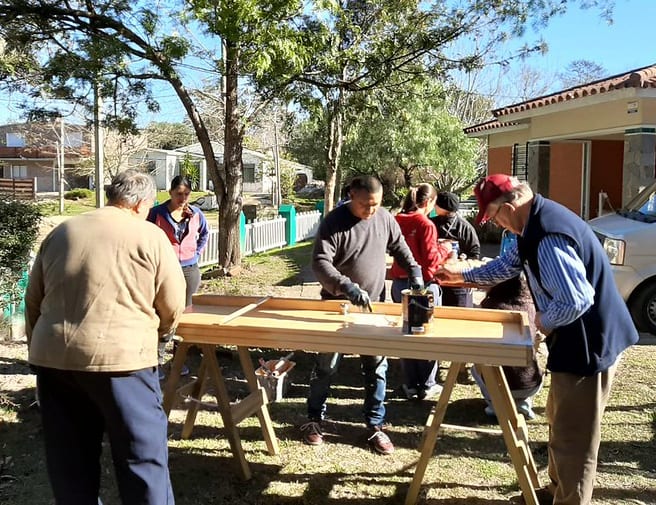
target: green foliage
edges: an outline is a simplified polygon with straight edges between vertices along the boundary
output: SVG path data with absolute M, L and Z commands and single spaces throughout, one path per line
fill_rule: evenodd
M 363 112 L 356 117 L 347 137 L 343 163 L 349 170 L 379 175 L 387 169 L 393 169 L 407 187 L 423 182 L 429 182 L 441 189 L 452 190 L 469 185 L 477 176 L 475 164 L 477 141 L 467 138 L 462 130 L 463 126 L 460 121 L 447 112 L 441 88 L 434 81 L 420 80 L 394 91 L 381 91 L 367 95 Z
M 296 170 L 294 166 L 286 160 L 280 159 L 279 162 L 280 179 L 281 195 L 284 198 L 288 198 L 293 195 L 294 191 L 294 184 L 296 181 Z
M 198 191 L 200 183 L 200 168 L 198 164 L 193 162 L 188 152 L 184 157 L 180 163 L 180 174 L 187 177 L 190 181 L 192 185 L 192 191 Z
M 84 199 L 93 197 L 95 193 L 92 190 L 84 188 L 76 188 L 68 191 L 64 194 L 64 198 L 70 200 Z
M 21 279 L 23 272 L 28 266 L 30 254 L 38 236 L 41 213 L 36 205 L 29 203 L 0 199 L 0 310 L 4 310 L 7 305 L 18 301 L 19 292 L 17 282 Z

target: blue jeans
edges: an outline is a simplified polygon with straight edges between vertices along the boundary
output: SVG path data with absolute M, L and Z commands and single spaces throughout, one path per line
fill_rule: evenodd
M 385 413 L 385 408 L 384 404 L 386 387 L 386 377 L 388 365 L 386 357 L 382 356 L 360 356 L 362 374 L 364 378 L 365 395 L 363 413 L 366 424 L 370 427 L 381 427 L 384 421 Z M 332 377 L 337 371 L 343 355 L 339 353 L 317 353 L 315 357 L 315 363 L 310 379 L 310 389 L 307 402 L 308 410 L 308 418 L 313 421 L 320 421 L 325 418 L 326 408 L 326 402 L 330 389 Z
M 434 360 L 410 359 L 401 358 L 400 361 L 406 386 L 410 388 L 426 390 L 430 388 L 436 384 L 436 379 L 439 368 L 438 362 Z M 402 299 L 401 291 L 408 288 L 408 279 L 393 279 L 391 289 L 391 297 L 394 302 L 400 303 Z M 433 283 L 425 286 L 432 291 L 434 298 L 434 305 L 437 306 L 441 305 L 441 289 L 439 285 Z

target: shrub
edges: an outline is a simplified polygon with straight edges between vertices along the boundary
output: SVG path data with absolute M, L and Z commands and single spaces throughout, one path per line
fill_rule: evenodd
M 38 236 L 40 222 L 42 215 L 38 207 L 31 203 L 6 200 L 0 198 L 0 310 L 4 311 L 8 305 L 18 302 L 22 294 L 18 285 L 24 271 L 28 266 L 31 252 Z
M 83 188 L 76 188 L 69 191 L 64 194 L 64 198 L 68 200 L 72 200 L 85 199 L 94 196 L 94 192 L 92 190 Z
M 481 243 L 500 243 L 503 231 L 503 229 L 491 222 L 488 222 L 482 225 L 475 224 L 475 216 L 478 214 L 476 212 L 469 214 L 465 217 L 474 227 Z

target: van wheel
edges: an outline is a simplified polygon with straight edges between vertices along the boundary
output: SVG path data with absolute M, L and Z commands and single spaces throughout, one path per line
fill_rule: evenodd
M 656 283 L 651 283 L 640 290 L 636 295 L 632 297 L 629 308 L 633 319 L 638 330 L 642 331 L 646 331 L 656 335 Z

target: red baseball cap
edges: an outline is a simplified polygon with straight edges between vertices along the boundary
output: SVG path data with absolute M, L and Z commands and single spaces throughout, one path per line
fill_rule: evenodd
M 475 185 L 474 192 L 478 203 L 479 211 L 475 220 L 476 224 L 484 224 L 489 218 L 486 214 L 488 205 L 505 193 L 509 192 L 519 184 L 518 180 L 514 177 L 504 174 L 493 174 L 482 179 Z

